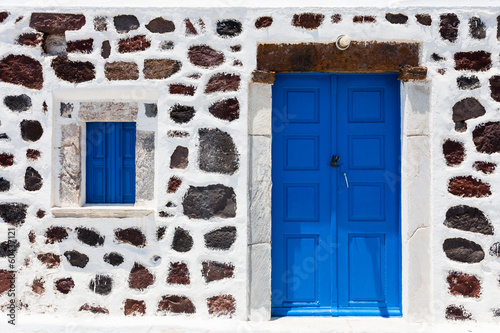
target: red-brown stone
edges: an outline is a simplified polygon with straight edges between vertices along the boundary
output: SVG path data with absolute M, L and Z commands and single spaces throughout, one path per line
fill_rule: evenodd
M 265 71 L 257 70 L 252 73 L 252 82 L 255 83 L 273 84 L 275 80 L 275 73 L 270 71 Z
M 41 278 L 37 278 L 33 280 L 32 287 L 32 291 L 37 294 L 40 295 L 42 295 L 45 291 L 44 282 Z
M 33 161 L 39 159 L 41 155 L 41 152 L 39 150 L 31 149 L 27 149 L 26 154 L 26 158 Z
M 264 17 L 259 17 L 255 22 L 255 27 L 258 29 L 266 28 L 272 25 L 273 21 L 273 18 L 269 16 L 262 16 Z
M 342 20 L 342 15 L 340 14 L 335 14 L 331 16 L 331 22 L 334 24 L 340 23 Z
M 484 173 L 485 174 L 489 174 L 493 173 L 496 167 L 496 165 L 495 163 L 480 161 L 476 161 L 473 165 L 473 166 L 476 170 Z
M 45 235 L 47 239 L 45 244 L 53 244 L 57 242 L 61 242 L 68 237 L 68 234 L 66 228 L 62 227 L 50 227 L 45 233 Z
M 376 21 L 375 17 L 371 16 L 354 16 L 353 18 L 353 22 L 356 23 L 375 23 Z
M 142 231 L 140 229 L 136 228 L 129 228 L 125 229 L 119 229 L 115 230 L 115 235 L 116 239 L 122 242 L 130 244 L 134 246 L 142 248 L 146 245 L 146 237 Z
M 40 44 L 42 42 L 43 38 L 43 34 L 39 33 L 25 33 L 20 35 L 19 35 L 16 41 L 17 44 L 27 46 L 36 46 Z
M 177 84 L 173 84 L 169 86 L 169 90 L 170 94 L 178 94 L 182 95 L 193 96 L 195 92 L 196 88 L 194 86 L 190 85 Z
M 127 299 L 125 300 L 124 309 L 124 314 L 128 316 L 132 315 L 133 316 L 140 315 L 144 315 L 146 311 L 146 306 L 145 302 L 141 300 Z
M 138 65 L 134 62 L 130 62 L 118 61 L 116 62 L 107 62 L 105 65 L 105 75 L 107 79 L 111 81 L 118 80 L 137 80 L 139 77 L 139 70 Z
M 450 140 L 447 140 L 443 145 L 443 152 L 446 162 L 447 165 L 450 166 L 460 165 L 463 161 L 465 157 L 465 151 L 464 147 L 462 143 Z
M 121 53 L 129 53 L 134 52 L 143 51 L 147 49 L 151 46 L 151 43 L 149 39 L 147 39 L 145 35 L 140 35 L 129 38 L 123 39 L 121 39 L 118 43 L 118 52 Z
M 89 39 L 79 40 L 67 42 L 66 49 L 66 51 L 70 53 L 73 52 L 89 54 L 92 53 L 93 49 L 93 40 L 94 39 L 90 38 Z
M 0 165 L 4 167 L 12 166 L 14 162 L 14 155 L 6 153 L 1 153 L 0 156 Z
M 448 275 L 447 280 L 449 286 L 448 288 L 451 294 L 456 295 L 461 295 L 466 297 L 479 298 L 481 293 L 481 286 L 480 282 L 477 277 L 470 275 L 456 272 L 452 272 Z
M 459 70 L 486 71 L 490 69 L 492 64 L 491 61 L 491 53 L 483 51 L 476 51 L 472 52 L 458 52 L 454 54 L 455 65 L 455 69 Z
M 239 101 L 235 98 L 229 98 L 216 102 L 209 107 L 209 112 L 217 118 L 229 121 L 232 121 L 239 118 Z
M 5 19 L 9 16 L 9 13 L 7 12 L 0 12 L 0 23 L 4 23 L 2 22 L 6 20 Z
M 491 94 L 491 96 L 495 101 L 500 102 L 500 76 L 493 76 L 489 79 Z
M 208 94 L 217 92 L 236 91 L 239 89 L 240 81 L 240 76 L 235 74 L 219 73 L 212 76 L 209 80 L 205 89 L 205 93 Z
M 324 15 L 322 14 L 310 13 L 303 13 L 301 14 L 295 14 L 293 17 L 292 21 L 292 25 L 296 27 L 300 27 L 309 30 L 313 30 L 318 28 L 322 23 L 324 19 Z
M 190 299 L 184 296 L 180 296 L 174 295 L 170 296 L 166 295 L 168 296 L 163 296 L 161 300 L 158 305 L 158 311 L 176 313 L 186 313 L 188 314 L 195 313 L 196 310 L 194 305 Z
M 35 243 L 36 241 L 36 235 L 34 231 L 32 230 L 31 230 L 28 235 L 29 242 L 31 243 Z
M 175 31 L 175 25 L 172 21 L 164 19 L 161 17 L 157 17 L 149 22 L 146 26 L 146 28 L 150 31 L 154 33 L 161 33 L 159 34 L 167 33 Z
M 63 80 L 73 83 L 79 83 L 93 80 L 95 77 L 95 66 L 91 62 L 75 61 L 70 61 L 67 57 L 63 56 L 58 56 L 53 60 L 51 65 L 57 77 Z
M 60 292 L 64 294 L 67 294 L 74 288 L 75 284 L 72 278 L 70 276 L 69 278 L 65 278 L 59 279 L 56 281 L 55 282 L 56 289 Z
M 202 275 L 204 276 L 206 283 L 210 282 L 224 279 L 233 277 L 234 270 L 234 266 L 230 264 L 223 263 L 212 261 L 207 261 L 202 263 Z
M 86 303 L 79 308 L 79 311 L 86 311 L 90 312 L 94 314 L 109 314 L 109 311 L 105 308 L 98 306 L 92 306 Z
M 415 16 L 418 23 L 419 23 L 425 26 L 431 26 L 432 22 L 432 17 L 428 14 L 416 14 Z
M 198 33 L 196 29 L 192 23 L 189 19 L 185 19 L 186 33 L 186 35 L 197 35 Z
M 408 20 L 408 16 L 405 15 L 401 13 L 396 14 L 392 13 L 387 13 L 385 16 L 386 20 L 393 24 L 406 24 Z
M 50 33 L 63 33 L 69 30 L 79 30 L 85 25 L 86 21 L 85 16 L 81 14 L 74 14 L 52 13 L 32 13 L 30 21 L 30 27 L 37 30 L 41 32 Z
M 47 268 L 54 268 L 59 266 L 60 264 L 60 256 L 56 254 L 52 253 L 42 253 L 37 256 L 37 257 L 42 263 L 46 265 Z
M 171 263 L 170 266 L 169 270 L 169 274 L 166 281 L 170 284 L 174 284 L 189 285 L 190 283 L 190 276 L 187 264 L 178 262 L 174 263 Z
M 449 182 L 448 191 L 452 194 L 457 196 L 466 197 L 474 197 L 479 198 L 491 195 L 490 185 L 484 183 L 480 180 L 476 179 L 471 176 L 460 176 L 452 178 Z
M 169 181 L 168 184 L 167 189 L 167 193 L 175 193 L 181 185 L 182 184 L 182 180 L 179 178 L 175 176 L 172 176 Z
M 445 318 L 449 320 L 462 320 L 460 321 L 467 320 L 472 320 L 472 314 L 465 309 L 462 305 L 459 306 L 455 305 L 451 305 L 446 308 L 445 314 Z
M 407 65 L 403 65 L 405 66 L 402 66 L 398 74 L 398 79 L 403 82 L 414 81 L 422 81 L 426 80 L 427 76 L 427 68 L 425 67 L 418 66 L 414 67 Z
M 144 266 L 135 262 L 134 265 L 130 273 L 129 278 L 129 288 L 134 289 L 143 290 L 150 286 L 154 283 L 155 279 L 154 275 Z
M 2 269 L 0 271 L 0 295 L 1 295 L 10 289 L 14 281 L 15 277 L 15 272 Z
M 180 61 L 168 59 L 146 59 L 144 62 L 144 67 L 143 71 L 145 79 L 163 79 L 167 78 L 180 71 L 182 64 Z
M 209 46 L 205 45 L 197 45 L 189 48 L 188 57 L 191 63 L 197 66 L 205 68 L 216 67 L 222 64 L 225 58 L 223 53 L 215 50 Z
M 173 153 L 172 154 L 170 160 L 170 168 L 173 169 L 186 169 L 190 160 L 188 158 L 189 152 L 188 148 L 181 146 L 177 146 Z
M 441 19 L 439 32 L 440 32 L 442 38 L 451 42 L 453 42 L 457 39 L 458 35 L 458 28 L 460 21 L 457 16 L 458 15 L 451 13 L 447 13 L 449 14 L 444 14 L 440 16 L 440 20 Z
M 9 55 L 0 61 L 0 81 L 24 86 L 28 88 L 40 90 L 43 86 L 43 73 L 41 64 L 36 60 L 30 57 L 22 55 Z
M 209 314 L 219 316 L 230 316 L 230 317 L 234 314 L 236 309 L 235 300 L 232 295 L 221 295 L 219 296 L 215 296 L 207 299 L 207 303 L 208 309 Z
M 478 152 L 489 154 L 500 152 L 500 122 L 487 122 L 489 123 L 479 125 L 473 130 L 472 134 L 474 143 Z

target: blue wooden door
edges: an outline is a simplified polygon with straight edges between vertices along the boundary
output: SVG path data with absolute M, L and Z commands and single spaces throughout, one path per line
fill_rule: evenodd
M 401 255 L 400 232 L 400 141 L 399 84 L 395 74 L 359 74 L 342 75 L 320 74 L 278 74 L 273 89 L 273 128 L 272 259 L 272 299 L 273 315 L 360 315 L 401 316 Z M 338 155 L 338 161 L 331 159 Z

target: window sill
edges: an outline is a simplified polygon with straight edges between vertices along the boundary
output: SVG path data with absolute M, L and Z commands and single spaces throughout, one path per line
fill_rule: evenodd
M 81 207 L 55 207 L 51 209 L 52 215 L 56 218 L 120 218 L 143 217 L 154 213 L 154 209 L 129 206 L 85 206 Z

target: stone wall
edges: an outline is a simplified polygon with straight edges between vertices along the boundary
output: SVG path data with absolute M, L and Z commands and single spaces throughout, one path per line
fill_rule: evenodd
M 362 41 L 419 41 L 419 60 L 410 64 L 427 68 L 427 72 L 402 72 L 403 80 L 428 79 L 432 90 L 430 115 L 431 133 L 432 192 L 420 194 L 431 198 L 432 255 L 434 284 L 433 311 L 436 321 L 453 320 L 494 321 L 499 315 L 500 240 L 495 236 L 500 210 L 496 204 L 500 183 L 497 175 L 500 123 L 496 114 L 500 100 L 500 74 L 498 70 L 500 9 L 427 9 L 411 8 L 394 10 L 329 8 L 308 10 L 229 9 L 220 12 L 197 9 L 184 10 L 60 8 L 59 13 L 31 12 L 29 8 L 7 8 L 0 12 L 0 218 L 0 305 L 6 310 L 9 279 L 16 270 L 18 310 L 28 313 L 55 313 L 76 316 L 125 316 L 186 314 L 202 318 L 217 316 L 247 319 L 248 284 L 247 233 L 249 205 L 257 216 L 268 219 L 270 215 L 247 203 L 248 181 L 247 117 L 249 85 L 254 70 L 286 71 L 323 71 L 324 58 L 305 44 L 300 59 L 285 59 L 277 69 L 257 62 L 258 43 L 332 42 L 341 34 L 349 34 L 355 42 L 368 48 L 377 45 Z M 138 121 L 137 151 L 138 207 L 147 211 L 139 217 L 109 215 L 77 209 L 81 206 L 82 123 L 96 119 L 95 112 L 120 120 Z M 371 63 L 390 59 L 391 47 L 379 47 L 357 57 Z M 270 133 L 252 127 L 253 146 L 270 147 Z M 109 102 L 135 104 L 132 114 L 115 106 L 109 110 Z M 7 228 L 15 226 L 17 242 L 8 248 Z M 255 81 L 272 84 L 272 73 L 260 73 Z M 262 186 L 264 193 L 252 193 L 252 198 L 269 198 L 269 187 Z M 16 251 L 16 264 L 10 267 L 7 250 Z M 370 71 L 351 67 L 346 57 L 343 71 Z M 256 237 L 249 244 L 269 244 L 269 239 Z M 143 95 L 141 88 L 156 91 L 156 97 Z M 57 208 L 76 208 L 69 211 L 57 218 Z M 389 62 L 387 71 L 399 71 L 397 65 Z M 259 260 L 261 253 L 251 252 L 252 261 Z M 249 98 L 259 99 L 256 88 Z

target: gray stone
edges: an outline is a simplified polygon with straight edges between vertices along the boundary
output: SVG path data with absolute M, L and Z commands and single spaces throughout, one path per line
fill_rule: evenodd
M 66 206 L 79 206 L 80 202 L 81 170 L 81 148 L 80 144 L 81 128 L 78 124 L 67 124 L 61 126 L 62 140 L 60 150 L 60 158 L 61 168 L 60 177 L 59 200 L 61 205 Z
M 448 258 L 455 261 L 466 263 L 477 263 L 482 261 L 485 255 L 483 250 L 481 246 L 476 243 L 463 238 L 449 238 L 444 241 L 443 246 L 443 250 Z
M 104 255 L 103 260 L 107 263 L 113 266 L 117 266 L 121 265 L 124 261 L 124 257 L 120 254 L 116 252 L 111 252 Z
M 71 103 L 65 103 L 61 102 L 60 105 L 60 113 L 61 117 L 67 118 L 71 118 L 71 114 L 73 110 L 73 104 Z
M 482 211 L 474 207 L 464 205 L 460 205 L 449 208 L 446 214 L 446 218 L 444 224 L 448 227 L 466 231 L 488 235 L 493 235 L 494 228 L 492 224 L 488 220 Z
M 28 205 L 21 203 L 2 203 L 0 206 L 0 216 L 4 221 L 4 222 L 13 226 L 18 226 L 22 225 L 25 221 Z
M 469 76 L 471 77 L 462 76 L 458 77 L 457 80 L 457 85 L 459 89 L 464 90 L 473 90 L 479 88 L 481 85 L 478 77 L 474 75 Z
M 0 177 L 0 192 L 5 192 L 10 190 L 10 181 L 7 180 L 2 177 Z
M 486 27 L 483 21 L 478 17 L 471 17 L 469 20 L 469 31 L 471 36 L 476 39 L 484 39 L 486 36 Z
M 157 104 L 155 103 L 145 103 L 145 113 L 148 118 L 153 118 L 157 116 L 158 111 Z
M 170 160 L 170 168 L 173 169 L 186 169 L 188 165 L 189 162 L 188 157 L 189 151 L 187 147 L 179 146 L 178 145 L 172 154 Z
M 453 107 L 453 120 L 455 123 L 455 129 L 460 132 L 464 132 L 467 128 L 465 121 L 470 119 L 477 118 L 484 115 L 486 112 L 485 108 L 482 105 L 476 98 L 472 97 L 468 97 L 457 102 Z
M 16 240 L 14 240 L 10 239 L 1 243 L 0 244 L 0 258 L 16 255 L 20 245 L 20 243 Z
M 187 230 L 183 229 L 184 228 L 176 227 L 174 235 L 172 245 L 172 249 L 178 252 L 186 252 L 190 251 L 193 245 L 193 239 Z
M 239 169 L 239 158 L 236 147 L 233 140 L 229 134 L 218 129 L 213 129 L 203 128 L 199 130 L 199 168 L 204 171 L 226 174 L 233 174 Z
M 26 111 L 32 106 L 32 102 L 30 97 L 29 96 L 25 94 L 20 94 L 22 95 L 14 95 L 16 96 L 10 95 L 5 97 L 4 100 L 4 104 L 11 110 L 17 112 L 21 112 Z
M 114 24 L 116 29 L 118 33 L 127 33 L 132 30 L 136 30 L 139 28 L 140 24 L 137 18 L 133 15 L 120 15 L 114 17 Z
M 31 167 L 27 167 L 25 174 L 24 181 L 24 188 L 28 191 L 36 191 L 40 190 L 43 184 L 43 181 L 41 176 L 35 169 Z
M 155 132 L 151 131 L 137 131 L 136 156 L 136 202 L 141 202 L 154 199 L 154 185 L 155 177 L 154 168 L 155 164 L 154 160 L 155 144 Z
M 242 23 L 236 20 L 232 19 L 227 19 L 229 20 L 225 20 L 219 21 L 217 22 L 216 27 L 217 34 L 221 36 L 226 38 L 229 37 L 234 37 L 242 33 Z
M 80 120 L 85 121 L 102 121 L 104 122 L 109 121 L 136 121 L 138 110 L 138 104 L 136 103 L 94 102 L 82 102 L 80 106 L 79 115 Z
M 212 231 L 204 235 L 205 243 L 206 247 L 211 249 L 228 250 L 232 246 L 236 239 L 236 228 L 232 226 L 227 226 L 222 228 Z
M 271 308 L 271 244 L 257 244 L 249 246 L 249 317 L 250 321 L 265 321 L 270 320 Z
M 231 218 L 236 216 L 236 197 L 233 188 L 225 186 L 221 184 L 216 184 L 203 187 L 198 187 L 190 186 L 186 196 L 185 196 L 182 204 L 184 214 L 190 218 L 203 219 L 209 219 L 213 217 L 226 218 Z
M 106 295 L 110 294 L 112 290 L 113 281 L 110 276 L 102 275 L 97 275 L 94 279 L 90 281 L 89 285 L 89 289 L 98 294 L 102 295 Z
M 490 255 L 496 257 L 500 258 L 500 242 L 496 242 L 490 247 L 489 252 Z

